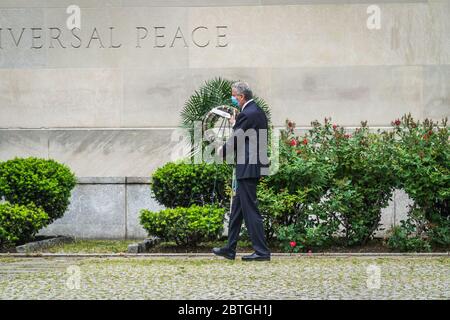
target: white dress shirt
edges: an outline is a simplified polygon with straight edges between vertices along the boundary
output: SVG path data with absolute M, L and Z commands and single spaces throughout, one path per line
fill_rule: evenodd
M 247 101 L 243 106 L 241 110 L 242 111 L 248 103 L 249 103 L 255 99 L 251 99 Z

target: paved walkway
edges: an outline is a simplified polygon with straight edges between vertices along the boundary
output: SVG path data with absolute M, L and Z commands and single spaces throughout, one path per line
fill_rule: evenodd
M 0 257 L 0 299 L 450 299 L 450 257 L 302 257 L 274 257 L 271 262 L 246 263 L 239 260 L 231 261 L 215 258 L 199 257 L 195 258 L 177 257 L 167 258 L 131 257 L 87 258 L 53 257 L 39 258 L 10 258 Z

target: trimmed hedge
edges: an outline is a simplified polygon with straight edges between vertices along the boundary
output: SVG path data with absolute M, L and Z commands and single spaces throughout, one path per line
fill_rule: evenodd
M 226 191 L 226 185 L 230 183 L 232 170 L 230 166 L 222 164 L 197 164 L 177 163 L 169 162 L 155 171 L 152 176 L 152 180 L 151 189 L 157 201 L 161 204 L 168 208 L 181 207 L 188 207 L 193 204 L 204 205 L 215 203 L 220 205 L 227 203 L 229 197 Z M 212 196 L 214 190 L 214 198 Z
M 140 217 L 140 222 L 149 235 L 156 236 L 165 241 L 175 241 L 177 245 L 194 246 L 202 241 L 213 240 L 218 238 L 222 232 L 225 209 L 212 206 L 200 206 L 195 205 L 185 208 L 186 207 L 171 208 L 155 212 L 147 210 L 141 210 Z
M 10 203 L 15 204 L 27 205 L 33 203 L 37 206 L 42 207 L 49 217 L 49 223 L 62 216 L 66 210 L 70 202 L 71 190 L 76 186 L 76 180 L 75 176 L 68 167 L 53 160 L 42 159 L 30 157 L 28 158 L 18 158 L 0 163 L 0 198 L 3 197 Z
M 33 204 L 23 205 L 11 204 L 6 202 L 1 204 L 0 205 L 0 247 L 8 245 L 12 245 L 18 242 L 21 242 L 29 240 L 43 227 L 48 223 L 49 218 L 46 212 Z

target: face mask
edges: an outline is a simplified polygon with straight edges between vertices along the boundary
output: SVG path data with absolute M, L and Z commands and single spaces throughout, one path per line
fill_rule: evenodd
M 239 103 L 236 97 L 234 96 L 232 96 L 231 99 L 232 104 L 237 107 L 239 107 Z

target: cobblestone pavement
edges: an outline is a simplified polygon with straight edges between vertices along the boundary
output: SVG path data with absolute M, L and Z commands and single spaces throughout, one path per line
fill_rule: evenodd
M 276 257 L 270 262 L 254 262 L 230 261 L 219 258 L 124 258 L 0 258 L 0 299 L 450 299 L 450 257 L 391 257 L 387 258 L 361 257 L 292 257 L 288 258 Z

